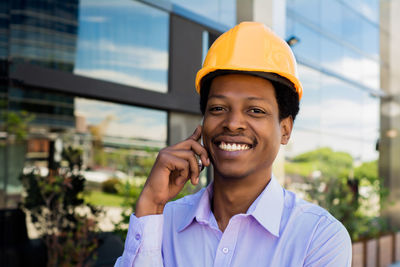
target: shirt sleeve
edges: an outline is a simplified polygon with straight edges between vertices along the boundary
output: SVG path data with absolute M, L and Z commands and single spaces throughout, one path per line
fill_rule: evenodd
M 163 215 L 149 215 L 138 218 L 133 214 L 131 214 L 127 237 L 125 243 L 124 251 L 121 257 L 118 258 L 114 266 L 115 267 L 159 267 L 163 266 L 163 262 L 161 249 L 163 230 Z
M 352 249 L 351 240 L 347 231 L 341 223 L 337 221 L 333 221 L 327 225 L 324 223 L 320 223 L 313 236 L 313 239 L 309 246 L 307 256 L 305 260 L 304 267 L 335 267 L 340 266 L 347 267 L 351 267 L 352 255 Z

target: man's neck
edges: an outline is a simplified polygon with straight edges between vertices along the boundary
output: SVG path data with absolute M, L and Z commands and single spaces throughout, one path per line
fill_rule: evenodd
M 213 197 L 211 207 L 219 227 L 222 232 L 225 230 L 229 222 L 230 218 L 237 214 L 246 213 L 251 205 L 262 192 L 269 182 L 271 178 L 271 171 L 269 171 L 256 175 L 253 177 L 248 177 L 240 179 L 226 179 L 214 174 Z

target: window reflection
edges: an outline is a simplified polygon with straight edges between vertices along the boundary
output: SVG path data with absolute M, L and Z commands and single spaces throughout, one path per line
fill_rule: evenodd
M 361 20 L 357 13 L 355 13 L 352 9 L 348 9 L 344 8 L 343 11 L 343 39 L 355 47 L 362 49 L 362 37 L 361 24 Z
M 56 154 L 55 140 L 61 141 L 63 149 L 71 147 L 79 151 L 84 175 L 89 184 L 89 190 L 101 190 L 101 183 L 111 178 L 119 179 L 122 183 L 127 182 L 142 185 L 147 176 L 159 150 L 166 145 L 167 135 L 167 112 L 76 97 L 71 104 L 69 98 L 66 102 L 62 94 L 53 93 L 36 90 L 25 90 L 18 88 L 10 88 L 10 93 L 7 116 L 15 122 L 12 127 L 6 129 L 4 124 L 0 124 L 0 178 L 2 182 L 0 189 L 0 201 L 4 201 L 4 193 L 7 197 L 7 207 L 16 207 L 21 195 L 22 188 L 19 176 L 23 173 L 28 173 L 33 170 L 37 170 L 40 175 L 48 175 Z M 5 177 L 7 177 L 7 188 L 3 188 Z M 66 163 L 58 161 L 61 166 Z M 0 206 L 4 207 L 4 202 Z
M 321 65 L 330 70 L 336 73 L 343 73 L 343 47 L 331 40 L 323 37 L 322 39 L 321 37 Z
M 350 1 L 346 1 L 345 3 L 351 7 L 355 12 L 359 12 L 360 13 L 369 19 L 373 21 L 378 23 L 379 21 L 379 0 L 354 0 Z
M 379 137 L 379 127 L 380 129 L 379 120 L 379 107 L 380 103 L 378 98 L 370 96 L 366 91 L 363 95 L 363 99 L 362 120 L 362 134 L 363 140 L 367 141 L 374 145 Z
M 321 111 L 321 128 L 325 133 L 340 135 L 338 136 L 361 138 L 361 119 L 363 99 L 363 91 L 337 79 L 327 76 L 323 76 L 322 81 L 322 94 L 321 105 L 323 108 Z
M 74 73 L 95 78 L 138 87 L 161 92 L 167 92 L 168 74 L 168 55 L 169 17 L 167 13 L 141 3 L 129 0 L 108 1 L 102 0 L 80 0 L 79 25 L 77 51 Z
M 328 31 L 329 32 L 336 35 L 336 36 L 341 37 L 342 35 L 342 26 L 343 28 L 342 19 L 342 10 L 343 6 L 336 0 L 322 0 L 324 1 L 320 1 L 321 5 L 321 27 Z
M 321 146 L 321 135 L 318 131 L 305 130 L 298 128 L 295 126 L 291 135 L 290 140 L 288 144 L 285 148 L 285 154 L 288 158 L 292 158 L 296 156 L 305 152 L 315 150 Z
M 300 103 L 300 111 L 295 123 L 291 139 L 285 150 L 287 183 L 297 182 L 299 176 L 318 178 L 321 174 L 312 161 L 297 164 L 295 158 L 300 155 L 304 156 L 306 152 L 316 153 L 322 156 L 323 153 L 345 152 L 352 156 L 354 166 L 364 162 L 376 160 L 378 156 L 376 149 L 376 143 L 379 137 L 379 99 L 372 97 L 362 88 L 355 86 L 347 79 L 371 88 L 379 89 L 379 38 L 378 0 L 360 0 L 350 1 L 326 0 L 317 2 L 302 0 L 287 0 L 288 19 L 286 28 L 288 36 L 294 35 L 300 39 L 299 43 L 292 47 L 300 62 L 304 62 L 308 67 L 299 65 L 299 74 L 304 90 L 303 97 Z M 331 72 L 337 75 L 327 75 Z M 305 186 L 303 182 L 299 186 Z
M 301 79 L 304 90 L 302 99 L 300 102 L 300 110 L 298 116 L 296 117 L 295 128 L 307 129 L 312 130 L 320 130 L 320 117 L 322 106 L 320 105 L 321 99 L 320 73 L 316 71 L 301 65 L 300 64 L 298 69 L 299 73 L 299 76 Z
M 362 65 L 362 72 L 363 70 L 362 76 L 362 80 L 361 82 L 365 85 L 371 88 L 378 89 L 380 89 L 380 67 L 379 63 L 375 61 L 368 58 L 363 58 Z
M 363 56 L 346 47 L 343 50 L 343 55 L 341 68 L 337 68 L 340 70 L 340 74 L 352 80 L 362 83 L 363 73 Z
M 326 134 L 325 134 L 321 136 L 321 146 L 324 147 L 328 147 L 335 151 L 347 152 L 348 153 L 356 160 L 360 160 L 362 152 L 363 142 L 359 139 L 345 138 L 338 136 Z
M 295 36 L 300 37 L 300 42 L 295 45 L 292 48 L 295 54 L 307 60 L 316 64 L 319 64 L 320 60 L 320 42 L 321 36 L 316 33 L 316 32 L 312 30 L 300 23 L 296 23 L 294 27 Z
M 93 182 L 102 182 L 108 179 L 115 177 L 123 179 L 132 179 L 136 176 L 148 175 L 148 170 L 144 168 L 150 167 L 140 165 L 141 159 L 146 158 L 154 159 L 159 149 L 166 145 L 167 120 L 167 116 L 166 112 L 100 101 L 81 98 L 75 98 L 75 110 L 76 126 L 73 133 L 65 133 L 63 137 L 65 144 L 79 147 L 83 149 L 83 168 L 86 169 L 86 179 Z
M 363 51 L 375 59 L 379 59 L 379 43 L 380 39 L 379 34 L 379 30 L 378 26 L 372 24 L 364 20 L 362 23 L 362 39 Z
M 232 27 L 236 24 L 236 0 L 205 0 L 201 1 L 195 0 L 170 0 L 171 2 L 184 8 L 190 10 L 190 11 L 208 18 L 211 20 L 216 21 L 222 24 Z
M 46 67 L 69 71 L 73 69 L 76 46 L 77 21 L 78 13 L 78 0 L 65 1 L 61 0 L 53 0 L 40 5 L 34 1 L 9 1 L 9 10 L 7 10 L 9 18 L 9 23 L 2 24 L 9 30 L 9 49 L 8 53 L 9 57 L 13 59 L 13 63 L 24 62 L 28 62 Z
M 320 5 L 321 1 L 317 0 L 287 0 L 287 5 L 290 9 L 292 11 L 311 21 L 314 24 L 319 25 L 320 23 L 320 11 L 319 13 Z

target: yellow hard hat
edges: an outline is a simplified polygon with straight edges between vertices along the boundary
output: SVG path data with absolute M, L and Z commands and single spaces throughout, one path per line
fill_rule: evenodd
M 300 82 L 298 79 L 296 60 L 288 44 L 274 33 L 262 23 L 254 22 L 242 22 L 223 34 L 213 43 L 208 52 L 202 68 L 198 72 L 196 76 L 196 90 L 200 95 L 200 91 L 202 84 L 202 79 L 209 74 L 215 71 L 222 70 L 230 71 L 255 73 L 276 74 L 289 80 L 293 84 L 295 89 L 299 96 L 299 100 L 301 99 L 303 90 Z

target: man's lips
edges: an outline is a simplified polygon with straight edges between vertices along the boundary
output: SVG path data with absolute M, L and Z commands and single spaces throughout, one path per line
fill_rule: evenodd
M 230 151 L 228 152 L 239 151 L 243 151 L 248 150 L 252 148 L 254 148 L 257 143 L 254 139 L 254 141 L 250 141 L 248 138 L 240 136 L 219 136 L 215 138 L 213 138 L 213 143 L 220 149 L 224 151 Z
M 218 146 L 221 149 L 227 151 L 240 151 L 247 150 L 251 148 L 251 146 L 247 144 L 235 143 L 227 143 L 222 141 Z

